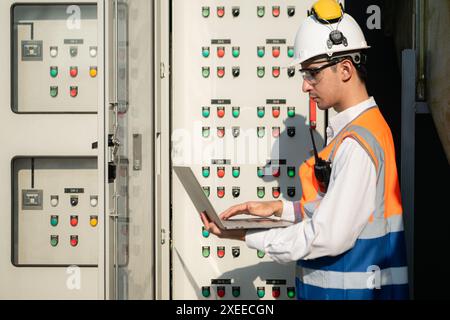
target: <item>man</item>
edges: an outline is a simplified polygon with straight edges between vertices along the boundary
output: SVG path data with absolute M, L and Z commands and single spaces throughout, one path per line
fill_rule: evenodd
M 334 0 L 320 0 L 313 6 L 312 13 L 301 26 L 296 36 L 295 49 L 295 64 L 301 64 L 303 79 L 302 90 L 308 93 L 322 111 L 332 107 L 338 112 L 327 127 L 328 145 L 320 153 L 303 164 L 299 173 L 302 186 L 302 200 L 295 203 L 277 201 L 273 202 L 250 202 L 232 207 L 221 214 L 222 220 L 245 213 L 261 217 L 277 216 L 297 223 L 287 228 L 245 232 L 241 230 L 225 231 L 220 229 L 202 213 L 201 218 L 207 230 L 220 237 L 246 241 L 248 247 L 264 251 L 274 261 L 281 263 L 297 261 L 296 279 L 297 295 L 299 299 L 408 299 L 407 269 L 400 194 L 392 135 L 373 98 L 368 95 L 365 83 L 364 50 L 368 48 L 362 31 L 353 18 L 344 12 Z

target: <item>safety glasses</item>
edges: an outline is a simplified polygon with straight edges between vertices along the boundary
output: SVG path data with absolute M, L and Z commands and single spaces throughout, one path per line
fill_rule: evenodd
M 322 71 L 327 68 L 333 66 L 337 64 L 342 60 L 338 59 L 334 59 L 334 60 L 326 64 L 316 68 L 310 68 L 300 69 L 299 71 L 302 75 L 303 79 L 309 83 L 310 85 L 314 85 L 318 84 L 321 80 L 319 76 L 321 72 Z

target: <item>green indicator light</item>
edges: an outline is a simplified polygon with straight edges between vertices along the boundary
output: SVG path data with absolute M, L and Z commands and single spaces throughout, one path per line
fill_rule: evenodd
M 234 58 L 235 56 L 235 58 L 239 57 L 240 53 L 240 52 L 239 48 L 233 48 L 232 54 Z
M 210 189 L 205 187 L 206 188 L 203 188 L 204 193 L 208 198 L 210 195 Z
M 288 57 L 292 58 L 293 56 L 294 58 L 294 49 L 290 48 L 288 50 Z
M 202 171 L 203 177 L 208 178 L 210 175 L 210 170 L 208 169 L 203 169 L 203 173 Z
M 263 298 L 265 295 L 265 290 L 263 288 L 259 288 L 258 287 L 257 294 L 259 298 Z
M 295 177 L 295 170 L 291 168 L 292 169 L 288 169 L 288 176 L 292 178 L 293 177 Z
M 210 50 L 208 49 L 203 49 L 202 53 L 203 57 L 207 58 L 207 56 L 208 58 L 210 54 Z
M 261 78 L 265 76 L 265 71 L 264 67 L 258 67 L 257 71 L 257 75 L 260 79 Z
M 291 297 L 291 299 L 295 297 L 295 290 L 291 288 L 290 290 L 289 288 L 287 294 L 290 299 Z
M 288 117 L 293 118 L 295 115 L 295 110 L 291 109 L 289 109 L 288 112 Z
M 51 226 L 56 227 L 58 224 L 59 220 L 57 216 L 52 216 L 50 221 L 51 225 Z
M 202 75 L 204 78 L 208 78 L 210 75 L 210 69 L 208 67 L 204 67 L 202 70 Z
M 262 258 L 261 259 L 265 257 L 265 253 L 262 251 L 258 250 L 257 253 L 258 258 Z
M 257 173 L 258 177 L 260 178 L 264 177 L 264 169 L 262 168 L 258 168 Z
M 260 58 L 264 57 L 265 53 L 265 52 L 264 48 L 258 48 L 257 53 L 258 57 L 260 57 Z
M 208 238 L 210 236 L 210 232 L 208 231 L 203 227 L 202 228 L 202 235 L 204 238 Z
M 210 8 L 208 7 L 203 7 L 202 10 L 202 16 L 205 18 L 209 17 L 210 13 Z
M 203 257 L 208 258 L 210 255 L 210 248 L 208 247 L 203 247 L 202 251 L 202 255 Z
M 240 289 L 238 288 L 233 288 L 232 293 L 233 297 L 237 298 L 238 297 L 240 296 Z
M 234 178 L 238 178 L 240 175 L 240 170 L 238 169 L 233 169 L 233 170 L 232 174 Z
M 56 67 L 51 67 L 50 72 L 51 77 L 53 77 L 53 78 L 57 77 L 58 73 L 58 68 Z
M 202 292 L 203 297 L 207 298 L 210 297 L 210 289 L 208 288 L 204 288 L 203 287 Z
M 232 114 L 234 118 L 238 118 L 240 115 L 240 110 L 238 109 L 233 109 Z
M 265 115 L 265 109 L 263 108 L 259 108 L 257 112 L 257 114 L 259 118 L 263 118 Z
M 265 7 L 261 6 L 260 5 L 257 9 L 257 14 L 259 18 L 260 16 L 260 18 L 264 16 L 265 14 Z
M 52 247 L 56 247 L 58 244 L 58 237 L 53 237 L 52 235 L 51 240 L 50 242 Z
M 202 114 L 204 118 L 208 118 L 210 116 L 210 112 L 209 108 L 204 108 L 202 112 Z
M 53 98 L 57 96 L 58 94 L 58 87 L 51 87 L 50 90 L 50 94 L 52 98 L 53 96 Z
M 265 135 L 265 129 L 263 128 L 259 128 L 258 131 L 258 136 L 259 138 L 263 138 Z
M 204 138 L 208 138 L 210 134 L 210 129 L 208 128 L 204 128 L 202 134 Z
M 259 199 L 260 197 L 260 199 L 264 198 L 265 194 L 265 190 L 263 189 L 258 189 L 257 195 Z

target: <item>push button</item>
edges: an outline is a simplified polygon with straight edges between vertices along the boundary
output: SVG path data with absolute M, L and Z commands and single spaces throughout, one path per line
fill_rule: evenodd
M 58 245 L 59 241 L 59 236 L 57 235 L 51 235 L 50 239 L 50 243 L 52 247 L 56 247 Z
M 280 7 L 278 6 L 273 6 L 272 9 L 272 13 L 274 17 L 279 17 L 280 13 Z
M 257 67 L 257 75 L 259 78 L 263 78 L 265 75 L 265 68 L 264 66 L 261 66 Z
M 202 174 L 204 178 L 208 178 L 210 175 L 210 168 L 208 167 L 203 167 L 202 172 Z
M 240 67 L 233 67 L 232 70 L 232 74 L 234 78 L 235 78 L 239 77 L 240 73 Z
M 223 197 L 224 199 L 225 193 L 225 188 L 223 187 L 218 187 L 217 190 L 217 194 L 218 198 L 222 199 Z
M 280 55 L 280 47 L 276 46 L 278 47 L 273 47 L 272 50 L 272 54 L 274 58 L 278 58 Z
M 202 296 L 205 298 L 209 298 L 211 294 L 211 292 L 210 287 L 202 287 Z
M 219 118 L 223 118 L 225 115 L 225 108 L 223 107 L 218 107 L 217 110 L 217 115 Z
M 225 8 L 223 7 L 217 7 L 217 14 L 219 18 L 220 18 L 224 17 L 225 13 Z
M 202 55 L 204 58 L 208 58 L 210 55 L 210 48 L 208 47 L 203 47 L 202 50 Z
M 272 192 L 272 194 L 273 198 L 277 199 L 279 198 L 281 194 L 280 192 L 280 188 L 278 187 L 273 187 Z
M 264 17 L 265 13 L 265 7 L 263 6 L 258 6 L 257 9 L 257 16 L 260 18 Z
M 290 5 L 287 9 L 287 13 L 289 17 L 291 17 L 295 16 L 295 11 L 296 13 L 295 7 L 291 6 Z
M 70 72 L 69 72 L 71 77 L 73 78 L 77 77 L 78 73 L 78 67 L 70 67 Z
M 53 215 L 52 217 L 51 215 L 50 223 L 52 227 L 56 227 L 58 225 L 59 221 L 59 217 L 55 215 Z
M 210 247 L 208 246 L 203 246 L 202 249 L 202 255 L 204 258 L 208 258 L 210 255 Z
M 240 195 L 240 188 L 238 187 L 233 187 L 232 192 L 233 199 L 234 198 L 238 198 Z
M 223 67 L 218 67 L 217 70 L 217 75 L 219 78 L 223 78 L 225 75 L 225 68 Z
M 265 176 L 264 173 L 264 167 L 258 167 L 257 170 L 257 175 L 259 178 L 263 178 Z
M 210 13 L 210 7 L 204 6 L 206 7 L 202 7 L 202 16 L 205 18 L 209 17 Z
M 58 47 L 54 46 L 52 47 L 50 47 L 50 56 L 53 58 L 57 57 L 58 53 Z
M 202 228 L 202 236 L 205 238 L 209 238 L 210 234 L 211 233 L 207 230 L 206 230 L 204 226 Z
M 208 118 L 210 115 L 210 108 L 208 107 L 203 107 L 202 110 L 202 115 L 204 118 Z
M 232 130 L 232 134 L 234 138 L 238 138 L 240 134 L 240 128 L 238 127 L 233 127 Z
M 58 86 L 51 86 L 50 89 L 50 95 L 53 99 L 54 98 L 58 96 Z
M 76 247 L 78 245 L 79 241 L 79 239 L 77 235 L 73 235 L 71 236 L 70 237 L 70 244 L 72 247 Z
M 274 78 L 278 78 L 280 75 L 280 67 L 273 67 L 272 70 L 272 74 Z
M 265 127 L 258 127 L 257 132 L 258 139 L 259 138 L 263 138 L 265 135 Z
M 70 219 L 70 224 L 72 227 L 76 227 L 78 224 L 78 216 L 71 216 Z
M 295 177 L 296 173 L 295 167 L 288 167 L 287 171 L 288 177 L 292 178 Z
M 237 298 L 239 297 L 241 292 L 240 287 L 236 286 L 234 287 L 232 287 L 232 293 L 233 297 Z
M 275 138 L 279 138 L 281 133 L 280 127 L 273 127 L 272 130 L 272 136 Z
M 294 56 L 295 50 L 294 52 L 294 47 L 291 46 L 289 47 L 288 48 L 287 54 L 289 58 L 293 58 Z
M 50 69 L 50 74 L 52 78 L 56 78 L 58 74 L 58 67 L 56 66 L 51 66 Z
M 238 58 L 240 55 L 240 47 L 233 47 L 232 50 L 232 54 L 234 58 Z
M 97 76 L 98 72 L 97 67 L 93 66 L 91 66 L 90 69 L 89 73 L 91 78 L 95 78 Z
M 202 75 L 204 78 L 208 78 L 210 75 L 210 68 L 208 67 L 203 67 L 202 70 Z
M 202 130 L 202 137 L 207 138 L 210 136 L 210 127 L 203 127 Z
M 217 250 L 217 256 L 222 259 L 223 257 L 224 259 L 225 253 L 225 247 L 218 247 Z
M 264 118 L 265 114 L 265 107 L 258 107 L 257 110 L 257 114 L 258 118 Z
M 223 138 L 225 135 L 225 129 L 224 127 L 221 127 L 217 128 L 217 135 L 219 138 Z
M 289 78 L 291 78 L 295 76 L 295 69 L 294 67 L 290 67 L 289 69 L 288 67 L 287 73 Z
M 232 110 L 232 114 L 234 118 L 238 118 L 240 115 L 240 107 L 233 107 Z
M 257 290 L 257 294 L 258 298 L 264 298 L 265 294 L 265 288 L 263 287 L 258 287 Z
M 291 118 L 295 117 L 296 111 L 295 112 L 295 107 L 288 107 L 288 117 Z
M 238 167 L 233 167 L 232 174 L 234 178 L 239 178 L 240 174 L 240 168 Z
M 232 14 L 234 18 L 235 16 L 235 18 L 239 16 L 240 14 L 240 8 L 238 7 L 233 7 L 232 10 Z
M 296 191 L 295 187 L 288 187 L 287 192 L 288 196 L 291 198 L 295 197 Z
M 219 58 L 223 58 L 225 55 L 225 47 L 218 47 L 217 50 L 217 55 Z
M 265 197 L 265 187 L 258 187 L 257 190 L 257 194 L 258 198 L 262 199 L 263 198 Z
M 295 296 L 295 288 L 293 287 L 288 287 L 287 290 L 287 296 L 291 299 L 293 299 Z
M 225 288 L 224 286 L 220 286 L 218 287 L 217 288 L 217 293 L 218 297 L 223 298 L 225 296 L 226 292 Z
M 257 253 L 257 257 L 261 259 L 265 257 L 265 252 L 264 252 L 260 250 L 258 250 Z
M 257 48 L 257 54 L 259 58 L 260 58 L 264 57 L 265 53 L 265 47 L 260 46 L 258 47 Z
M 272 170 L 272 176 L 276 178 L 280 177 L 281 173 L 281 171 L 279 167 L 273 167 Z
M 274 118 L 278 118 L 280 115 L 280 107 L 273 107 L 272 110 L 272 114 Z
M 78 88 L 77 86 L 74 86 L 70 87 L 70 95 L 73 99 L 74 98 L 78 96 Z
M 217 172 L 217 176 L 220 178 L 224 178 L 225 174 L 225 168 L 223 167 L 218 167 Z
M 296 133 L 296 128 L 294 127 L 288 127 L 287 132 L 288 136 L 291 138 L 295 137 Z
M 90 223 L 91 227 L 96 227 L 98 224 L 98 216 L 90 216 Z
M 276 299 L 280 297 L 280 292 L 281 294 L 280 287 L 273 287 L 272 290 L 272 297 Z

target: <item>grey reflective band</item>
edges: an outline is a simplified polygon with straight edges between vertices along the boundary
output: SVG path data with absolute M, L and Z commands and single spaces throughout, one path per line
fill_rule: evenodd
M 404 285 L 408 283 L 408 274 L 407 267 L 390 268 L 381 270 L 374 266 L 368 268 L 367 272 L 341 272 L 318 270 L 313 270 L 297 266 L 297 278 L 304 284 L 327 289 L 344 289 L 348 290 L 355 289 L 365 289 L 376 290 L 383 286 L 394 285 Z
M 398 214 L 391 217 L 387 219 L 374 219 L 374 221 L 367 224 L 358 238 L 364 240 L 373 239 L 382 237 L 392 232 L 399 232 L 404 231 L 403 217 L 402 214 Z

